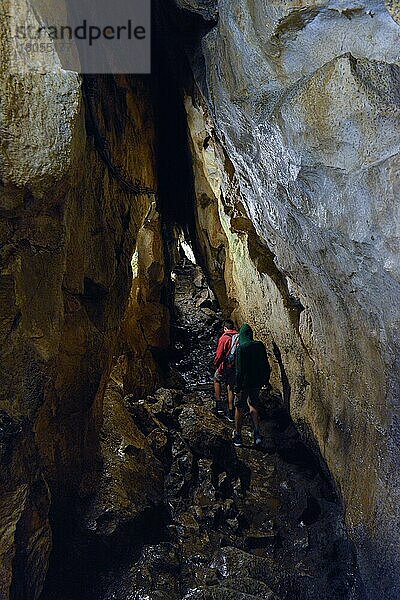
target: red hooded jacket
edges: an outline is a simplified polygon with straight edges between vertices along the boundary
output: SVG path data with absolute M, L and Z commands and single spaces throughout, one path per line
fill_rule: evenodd
M 227 330 L 219 339 L 215 357 L 214 360 L 214 365 L 217 369 L 220 374 L 224 371 L 225 363 L 225 359 L 228 355 L 230 351 L 232 339 L 232 336 L 238 333 L 236 330 Z

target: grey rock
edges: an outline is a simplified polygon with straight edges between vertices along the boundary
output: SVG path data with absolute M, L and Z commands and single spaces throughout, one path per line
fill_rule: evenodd
M 178 7 L 200 15 L 206 20 L 216 20 L 218 13 L 218 0 L 175 0 Z
M 392 525 L 399 520 L 400 495 L 398 414 L 400 393 L 398 380 L 400 283 L 398 197 L 399 193 L 400 107 L 400 28 L 381 2 L 288 2 L 219 1 L 219 22 L 202 40 L 192 57 L 193 71 L 204 97 L 187 98 L 186 103 L 197 186 L 198 235 L 203 237 L 207 262 L 217 290 L 222 276 L 214 261 L 222 243 L 228 298 L 220 291 L 219 298 L 238 319 L 253 324 L 257 336 L 267 343 L 273 368 L 272 383 L 281 387 L 286 400 L 305 435 L 312 433 L 343 494 L 362 573 L 372 596 L 384 594 L 391 600 L 400 596 L 399 557 L 392 549 L 399 546 L 399 531 Z
M 185 406 L 179 417 L 179 422 L 182 429 L 182 435 L 194 452 L 207 458 L 212 458 L 213 462 L 225 470 L 231 471 L 235 469 L 236 465 L 236 457 L 231 440 L 231 429 L 227 424 L 216 417 L 205 408 L 200 406 Z

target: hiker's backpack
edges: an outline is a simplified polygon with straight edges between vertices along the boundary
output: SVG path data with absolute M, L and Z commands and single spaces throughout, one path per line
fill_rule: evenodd
M 236 351 L 238 347 L 239 343 L 239 334 L 237 333 L 235 334 L 228 334 L 231 338 L 231 344 L 229 352 L 225 359 L 225 364 L 226 368 L 234 368 L 235 365 Z

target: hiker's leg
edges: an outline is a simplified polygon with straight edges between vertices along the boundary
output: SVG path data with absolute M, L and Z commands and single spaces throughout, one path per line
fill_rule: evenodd
M 259 416 L 257 408 L 251 405 L 249 405 L 251 418 L 253 423 L 254 431 L 259 431 Z
M 225 372 L 225 377 L 227 389 L 227 393 L 228 407 L 231 412 L 234 407 L 234 388 L 236 381 L 236 373 L 235 368 L 228 368 Z
M 221 374 L 217 370 L 214 375 L 214 388 L 216 401 L 219 402 L 221 401 L 222 389 L 222 378 Z
M 216 401 L 219 402 L 221 399 L 222 387 L 220 382 L 215 379 L 214 380 L 214 388 Z
M 241 408 L 237 407 L 236 406 L 235 417 L 235 430 L 237 433 L 241 433 L 242 427 L 243 426 L 244 412 Z
M 222 378 L 221 374 L 216 371 L 214 377 L 214 382 L 215 400 L 216 398 L 215 405 L 215 409 L 218 415 L 219 414 L 223 414 L 223 404 L 221 400 L 222 392 Z
M 227 384 L 227 388 L 228 406 L 230 410 L 232 410 L 234 406 L 234 395 L 233 388 L 231 384 Z
M 251 418 L 253 423 L 254 431 L 257 432 L 259 431 L 259 414 L 258 410 L 259 402 L 259 395 L 260 389 L 250 389 L 249 392 L 248 404 L 250 411 Z
M 237 394 L 235 402 L 236 407 L 235 414 L 235 430 L 237 433 L 241 433 L 244 417 L 244 412 L 246 404 L 247 398 L 247 392 L 243 390 Z

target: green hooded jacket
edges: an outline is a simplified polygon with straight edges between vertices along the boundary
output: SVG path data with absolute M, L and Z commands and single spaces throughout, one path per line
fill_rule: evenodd
M 251 328 L 248 324 L 244 324 L 241 328 L 239 334 L 239 344 L 236 355 L 236 387 L 237 391 L 252 388 L 260 388 L 268 383 L 271 371 L 265 346 L 262 342 L 253 340 L 253 332 Z

